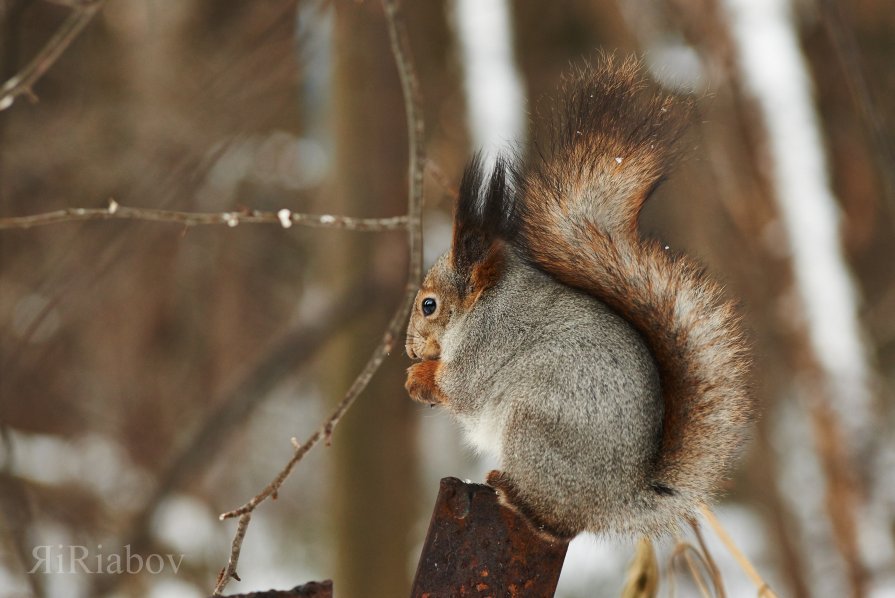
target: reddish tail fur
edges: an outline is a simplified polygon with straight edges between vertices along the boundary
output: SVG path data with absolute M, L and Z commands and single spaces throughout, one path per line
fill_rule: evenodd
M 521 175 L 517 198 L 518 244 L 527 250 L 532 261 L 564 283 L 596 296 L 623 316 L 642 334 L 658 363 L 665 404 L 662 441 L 654 476 L 654 487 L 660 495 L 678 496 L 694 506 L 709 499 L 739 450 L 754 407 L 745 381 L 749 361 L 733 304 L 723 297 L 721 288 L 688 259 L 672 256 L 655 242 L 640 238 L 636 229 L 642 205 L 665 173 L 692 110 L 688 101 L 647 93 L 637 63 L 603 59 L 598 67 L 580 71 L 566 84 L 563 109 L 551 130 L 560 132 L 538 148 L 539 159 Z

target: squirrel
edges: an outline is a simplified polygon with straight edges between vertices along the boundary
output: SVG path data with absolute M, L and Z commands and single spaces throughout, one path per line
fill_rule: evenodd
M 749 353 L 735 305 L 695 262 L 637 234 L 640 209 L 666 174 L 695 107 L 691 100 L 649 91 L 638 60 L 605 57 L 597 64 L 580 68 L 564 79 L 558 104 L 525 167 L 500 156 L 488 174 L 480 157 L 472 158 L 461 180 L 450 250 L 434 263 L 417 295 L 407 331 L 406 352 L 415 363 L 409 368 L 406 389 L 413 400 L 444 407 L 459 420 L 472 446 L 500 460 L 500 467 L 486 476 L 502 501 L 523 514 L 536 529 L 554 539 L 567 540 L 584 531 L 622 536 L 661 536 L 674 531 L 713 498 L 742 446 L 755 409 L 748 385 Z

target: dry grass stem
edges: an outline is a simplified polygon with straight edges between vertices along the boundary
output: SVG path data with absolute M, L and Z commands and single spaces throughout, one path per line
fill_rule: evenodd
M 696 538 L 701 552 L 717 593 L 719 597 L 724 598 L 726 595 L 720 571 L 707 546 L 700 528 L 698 524 L 694 519 L 689 522 Z
M 679 538 L 679 541 L 672 553 L 669 559 L 669 570 L 673 569 L 674 564 L 679 558 L 683 557 L 686 565 L 700 593 L 703 598 L 713 598 L 708 588 L 708 584 L 706 580 L 706 573 L 710 574 L 710 568 L 702 554 L 691 544 Z M 670 574 L 669 594 L 672 598 L 676 596 L 676 579 L 674 575 Z M 723 598 L 723 594 L 717 594 L 718 589 L 716 586 L 716 598 Z M 696 561 L 703 566 L 698 567 Z
M 626 583 L 622 593 L 622 598 L 655 598 L 658 592 L 659 582 L 659 566 L 653 545 L 649 538 L 643 537 L 638 542 L 634 558 L 629 568 Z
M 752 564 L 738 548 L 730 536 L 718 520 L 714 514 L 706 505 L 701 505 L 700 511 L 717 536 L 724 544 L 746 574 L 751 579 L 758 589 L 759 595 L 765 598 L 778 598 L 776 594 L 759 574 Z

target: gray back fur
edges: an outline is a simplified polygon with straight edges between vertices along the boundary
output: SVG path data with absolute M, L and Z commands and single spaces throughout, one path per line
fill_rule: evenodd
M 522 498 L 537 511 L 551 513 L 579 530 L 624 532 L 639 531 L 635 515 L 652 507 L 639 502 L 656 500 L 647 479 L 657 455 L 663 412 L 657 367 L 639 333 L 597 299 L 559 283 L 509 250 L 502 279 L 478 300 L 472 310 L 453 321 L 442 340 L 442 357 L 445 366 L 441 385 L 451 400 L 448 407 L 463 425 L 472 446 L 500 459 L 500 468 L 513 479 Z

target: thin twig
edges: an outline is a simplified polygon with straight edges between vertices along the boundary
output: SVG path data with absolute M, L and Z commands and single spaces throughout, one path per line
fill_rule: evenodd
M 0 111 L 7 109 L 14 103 L 17 97 L 22 95 L 37 99 L 32 89 L 36 82 L 49 70 L 102 7 L 106 0 L 86 0 L 72 5 L 73 11 L 35 58 L 18 73 L 5 82 L 0 89 Z
M 233 545 L 227 566 L 219 572 L 216 588 L 214 595 L 219 595 L 217 587 L 223 588 L 231 577 L 238 581 L 242 581 L 236 572 L 236 567 L 245 535 L 252 516 L 252 512 L 247 512 L 240 516 L 238 523 Z
M 396 312 L 382 340 L 378 345 L 363 369 L 332 413 L 304 442 L 300 443 L 292 439 L 294 449 L 292 457 L 276 476 L 265 488 L 246 503 L 236 509 L 223 513 L 218 517 L 222 520 L 242 516 L 253 511 L 261 503 L 270 497 L 276 498 L 279 489 L 291 473 L 293 469 L 304 457 L 308 452 L 322 440 L 329 444 L 334 429 L 351 406 L 370 381 L 384 359 L 394 348 L 395 340 L 400 337 L 391 330 L 396 326 L 400 327 L 410 307 L 399 314 Z
M 408 246 L 409 254 L 408 277 L 408 295 L 405 300 L 403 315 L 405 317 L 410 308 L 417 289 L 422 279 L 422 237 L 421 214 L 424 201 L 424 169 L 427 162 L 424 143 L 424 123 L 422 113 L 422 100 L 405 27 L 396 0 L 382 0 L 385 11 L 392 51 L 399 73 L 405 107 L 408 137 L 409 156 L 408 222 Z
M 205 225 L 225 225 L 232 227 L 242 223 L 276 224 L 289 229 L 293 224 L 321 228 L 334 228 L 359 231 L 387 231 L 404 229 L 407 225 L 407 216 L 380 218 L 359 218 L 326 214 L 318 215 L 299 213 L 285 209 L 274 212 L 251 210 L 227 212 L 187 212 L 142 208 L 125 207 L 112 200 L 107 208 L 70 208 L 44 213 L 18 217 L 0 218 L 0 229 L 24 229 L 63 222 L 90 220 L 109 220 L 118 219 L 173 223 L 186 227 Z
M 406 112 L 409 142 L 409 181 L 407 227 L 409 256 L 408 277 L 404 298 L 390 321 L 381 341 L 339 404 L 323 424 L 302 443 L 293 442 L 295 449 L 288 463 L 262 491 L 242 506 L 219 516 L 223 519 L 240 516 L 240 524 L 231 546 L 231 553 L 226 567 L 221 572 L 212 595 L 220 595 L 231 578 L 238 579 L 237 570 L 238 559 L 249 516 L 259 504 L 270 497 L 275 498 L 280 487 L 298 462 L 323 439 L 328 445 L 334 429 L 377 371 L 385 357 L 393 350 L 412 304 L 422 276 L 422 238 L 421 215 L 423 199 L 423 169 L 425 164 L 424 133 L 420 94 L 405 27 L 396 0 L 382 0 L 385 12 L 392 52 L 399 72 Z
M 763 579 L 749 560 L 738 548 L 732 539 L 711 510 L 705 505 L 700 505 L 700 511 L 716 534 L 750 579 L 751 579 L 758 589 L 759 595 L 763 598 L 777 598 L 776 594 L 770 587 L 767 582 Z

